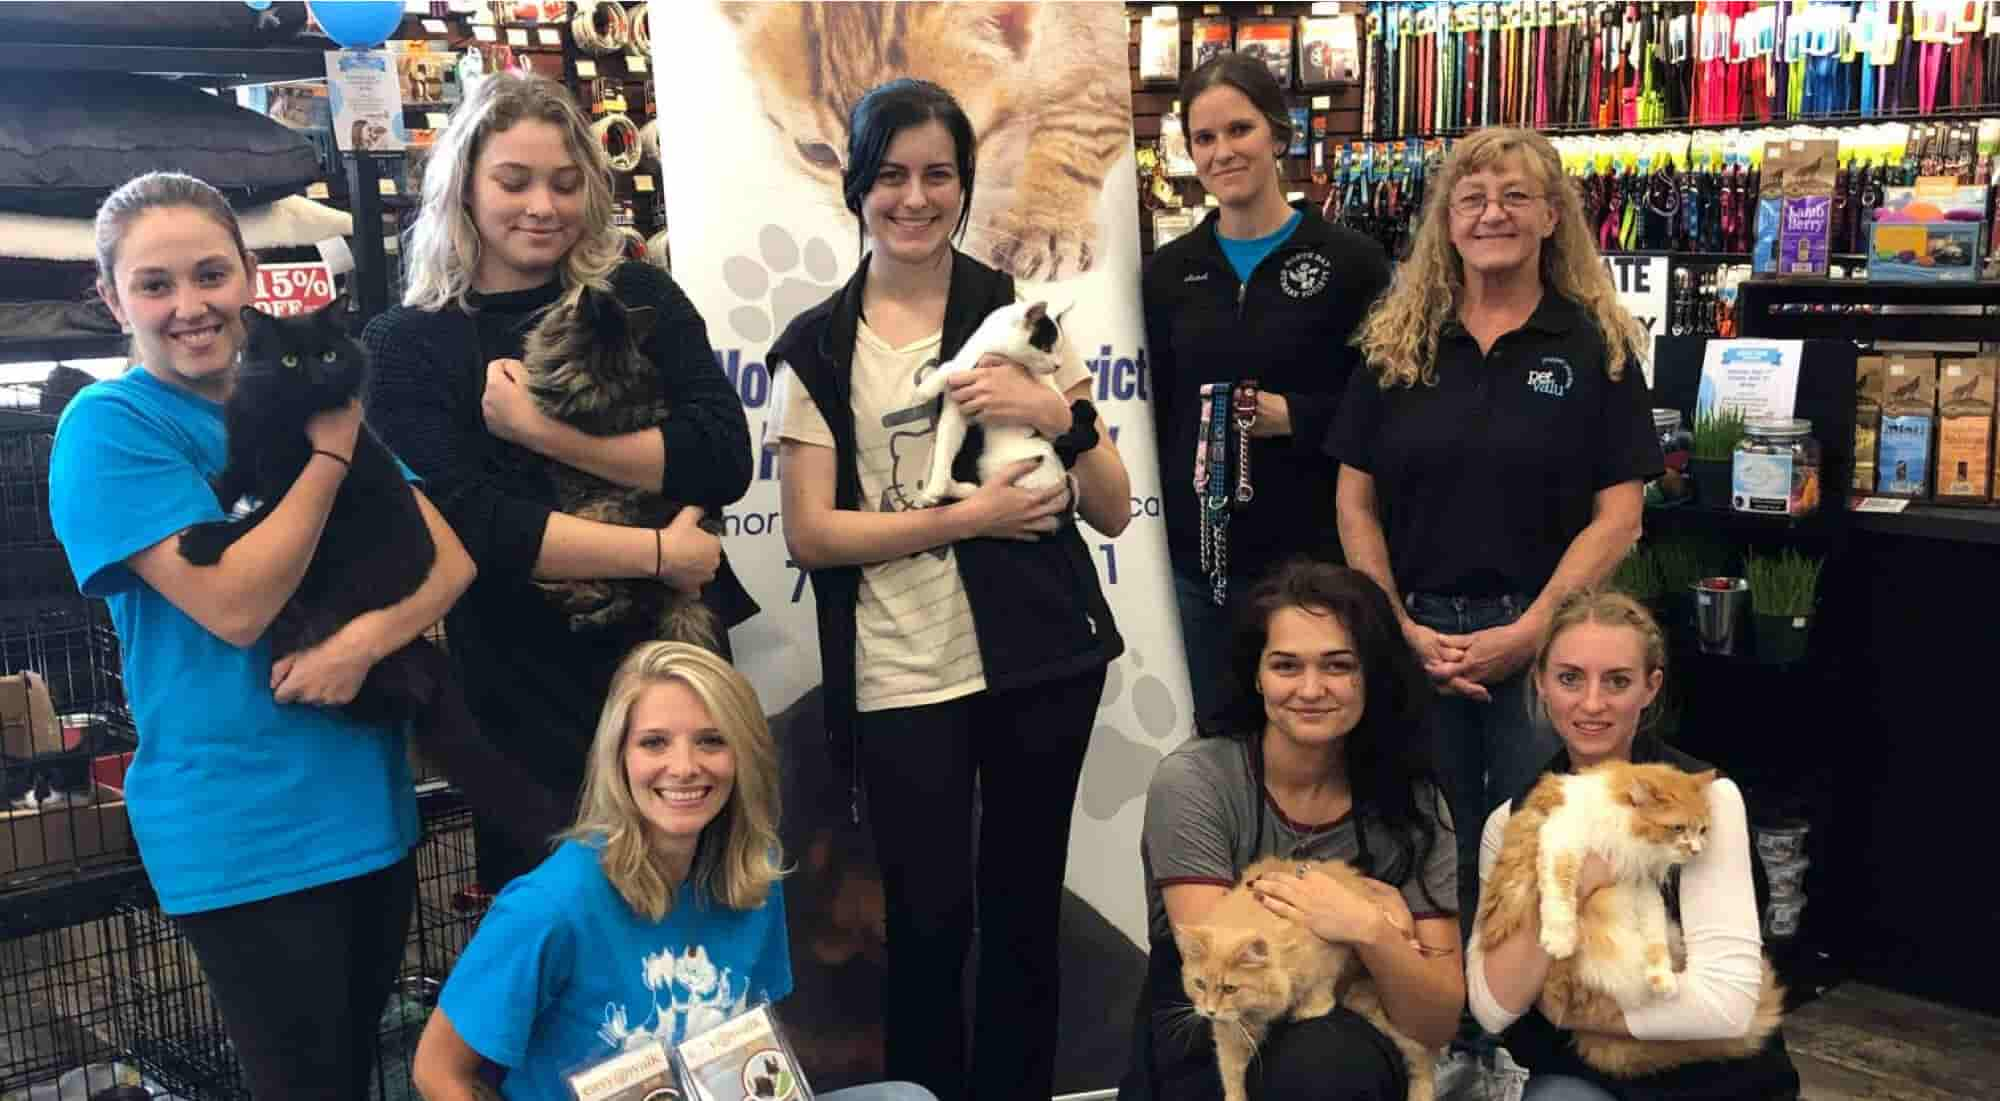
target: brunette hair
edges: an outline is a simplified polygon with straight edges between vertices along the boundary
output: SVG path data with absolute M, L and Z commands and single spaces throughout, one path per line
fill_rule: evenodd
M 1244 53 L 1225 52 L 1206 61 L 1187 76 L 1180 89 L 1180 101 L 1185 120 L 1197 96 L 1219 85 L 1232 88 L 1244 95 L 1267 122 L 1277 140 L 1288 146 L 1294 137 L 1294 127 L 1284 94 L 1270 70 L 1262 60 Z
M 859 219 L 863 202 L 879 176 L 883 160 L 897 132 L 932 121 L 942 124 L 954 141 L 956 168 L 962 188 L 962 205 L 954 235 L 962 235 L 968 222 L 974 191 L 977 144 L 972 124 L 960 104 L 948 91 L 933 82 L 903 77 L 870 89 L 855 105 L 849 117 L 849 142 L 842 183 L 845 207 Z
M 111 193 L 97 209 L 93 229 L 99 279 L 107 297 L 116 300 L 115 267 L 118 252 L 131 223 L 141 214 L 156 208 L 189 208 L 209 217 L 228 232 L 246 267 L 252 262 L 238 218 L 221 192 L 206 182 L 185 174 L 172 172 L 150 172 L 131 179 Z

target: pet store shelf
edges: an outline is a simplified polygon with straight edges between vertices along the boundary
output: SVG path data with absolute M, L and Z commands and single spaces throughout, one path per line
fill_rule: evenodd
M 1740 284 L 1738 316 L 1741 335 L 1766 338 L 1799 339 L 1836 335 L 1862 341 L 1990 341 L 2000 330 L 2000 281 L 1953 283 L 1890 283 L 1862 280 L 1753 278 Z
M 2000 545 L 2000 508 L 1955 507 L 1913 504 L 1900 513 L 1849 513 L 1858 530 L 1885 534 L 1977 544 Z
M 317 50 L 255 48 L 172 47 L 75 43 L 0 43 L 0 67 L 11 70 L 43 70 L 98 71 L 203 76 L 202 84 L 214 85 L 285 79 L 325 79 L 326 72 L 325 53 Z
M 123 357 L 127 352 L 131 337 L 118 333 L 36 338 L 0 338 L 0 364 Z

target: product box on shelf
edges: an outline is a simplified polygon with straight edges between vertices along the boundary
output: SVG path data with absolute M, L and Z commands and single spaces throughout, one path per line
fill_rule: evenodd
M 1939 419 L 1935 495 L 1940 503 L 1987 504 L 1992 498 L 1991 470 L 1996 402 L 1996 376 L 2000 376 L 2000 359 L 1991 358 L 1947 359 L 1940 364 L 1937 393 Z
M 1886 188 L 1884 202 L 1870 227 L 1868 277 L 1872 280 L 1903 282 L 1967 282 L 1977 280 L 1981 262 L 1987 188 L 1983 186 L 1958 186 L 1954 180 L 1937 181 L 1923 180 L 1913 187 Z
M 1927 496 L 1934 426 L 1936 363 L 1930 354 L 1899 354 L 1888 357 L 1884 380 L 1884 408 L 1878 449 L 1876 494 L 1914 499 Z
M 1876 458 L 1882 415 L 1883 387 L 1887 361 L 1881 356 L 1863 356 L 1858 359 L 1855 398 L 1855 427 L 1852 489 L 1865 494 L 1873 491 L 1876 485 Z
M 123 791 L 95 782 L 90 796 L 36 809 L 0 812 L 0 878 L 16 872 L 98 857 L 134 853 Z
M 47 753 L 60 753 L 64 749 L 62 729 L 57 721 L 50 692 L 44 678 L 37 672 L 28 670 L 0 677 L 0 753 L 12 758 L 23 759 Z
M 1829 267 L 1832 224 L 1833 192 L 1838 172 L 1837 160 L 1839 144 L 1837 140 L 1793 139 L 1786 142 L 1778 246 L 1777 273 L 1781 276 L 1826 276 Z

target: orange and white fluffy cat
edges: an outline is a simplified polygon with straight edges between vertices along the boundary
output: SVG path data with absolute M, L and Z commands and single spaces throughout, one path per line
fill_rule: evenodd
M 909 77 L 931 81 L 951 92 L 971 121 L 979 146 L 967 250 L 1018 278 L 1055 281 L 1091 270 L 1098 258 L 1097 204 L 1110 168 L 1129 153 L 1132 142 L 1127 25 L 1121 6 L 1097 3 L 971 2 L 941 3 L 725 3 L 718 7 L 737 27 L 742 55 L 753 65 L 764 112 L 780 133 L 796 167 L 840 196 L 851 109 L 866 92 L 892 79 Z
M 1531 913 L 1540 916 L 1540 943 L 1554 961 L 1544 985 L 1545 1000 L 1554 1007 L 1594 1017 L 1677 994 L 1681 934 L 1668 915 L 1661 888 L 1671 869 L 1692 859 L 1704 847 L 1709 820 L 1706 789 L 1716 776 L 1713 770 L 1691 775 L 1669 765 L 1609 762 L 1572 774 L 1546 775 L 1508 821 L 1495 865 L 1482 890 L 1478 923 L 1481 948 L 1490 951 L 1524 926 Z M 1739 1040 L 1688 1041 L 1643 1040 L 1583 1030 L 1573 1033 L 1579 1056 L 1598 1071 L 1629 1078 L 1694 1062 L 1740 1058 L 1756 1053 L 1779 1024 L 1784 996 L 1767 959 L 1759 1007 L 1749 1033 Z M 1584 859 L 1593 853 L 1607 859 L 1614 879 L 1578 907 L 1577 878 Z
M 1430 1101 L 1434 1096 L 1434 1053 L 1398 1031 L 1383 1010 L 1376 991 L 1350 946 L 1331 944 L 1299 924 L 1271 913 L 1255 898 L 1247 885 L 1261 876 L 1295 876 L 1303 863 L 1359 890 L 1360 874 L 1341 861 L 1299 861 L 1268 857 L 1253 863 L 1201 923 L 1176 928 L 1175 937 L 1183 959 L 1183 985 L 1196 1013 L 1210 1021 L 1225 1101 L 1246 1101 L 1246 1068 L 1274 1022 L 1318 1018 L 1341 1005 L 1367 1020 L 1396 1044 L 1408 1065 L 1409 1101 Z

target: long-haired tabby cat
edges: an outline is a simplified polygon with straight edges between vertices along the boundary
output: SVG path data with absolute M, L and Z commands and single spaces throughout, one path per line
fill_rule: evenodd
M 1397 1030 L 1381 1006 L 1376 990 L 1349 946 L 1329 943 L 1303 926 L 1271 913 L 1248 888 L 1260 876 L 1293 876 L 1303 868 L 1316 869 L 1359 891 L 1361 875 L 1341 861 L 1301 861 L 1267 857 L 1252 864 L 1202 921 L 1175 929 L 1175 938 L 1183 959 L 1183 985 L 1195 1012 L 1211 1022 L 1225 1101 L 1246 1101 L 1247 1067 L 1274 1022 L 1313 1019 L 1341 1005 L 1367 1020 L 1395 1043 L 1407 1062 L 1410 1101 L 1431 1101 L 1434 1095 L 1434 1053 Z
M 1713 770 L 1691 774 L 1668 765 L 1607 762 L 1574 774 L 1545 775 L 1507 824 L 1499 854 L 1481 894 L 1477 929 L 1483 949 L 1491 950 L 1539 915 L 1541 944 L 1553 959 L 1544 987 L 1545 1000 L 1563 1015 L 1582 1012 L 1595 1016 L 1676 994 L 1682 959 L 1679 930 L 1669 918 L 1662 889 L 1671 870 L 1702 852 L 1709 823 L 1706 789 L 1716 776 Z M 1607 1075 L 1634 1077 L 1690 1063 L 1748 1057 L 1758 1052 L 1781 1021 L 1784 993 L 1766 959 L 1759 1005 L 1747 1036 L 1732 1040 L 1673 1041 L 1643 1040 L 1582 1030 L 1572 1033 L 1580 1058 Z M 1609 861 L 1614 879 L 1578 907 L 1577 878 L 1583 859 L 1594 852 Z
M 527 388 L 545 414 L 592 436 L 611 436 L 657 427 L 666 421 L 669 409 L 660 374 L 642 349 L 656 317 L 652 307 L 626 307 L 614 295 L 584 285 L 544 311 L 525 341 L 523 358 Z M 719 645 L 721 622 L 697 594 L 686 594 L 654 579 L 537 582 L 567 616 L 572 630 L 582 632 L 637 623 L 655 624 L 656 637 L 695 644 L 714 651 Z M 564 464 L 550 464 L 562 513 L 616 525 L 655 528 L 665 527 L 682 508 L 655 490 L 628 489 Z M 702 526 L 719 535 L 720 517 L 707 517 Z
M 974 205 L 969 224 L 969 250 L 1020 278 L 1054 280 L 1086 272 L 1099 260 L 1096 206 L 1108 172 L 1131 146 L 1130 92 L 1125 61 L 1129 46 L 1123 11 L 1115 5 L 1084 3 L 751 3 L 722 0 L 720 8 L 737 26 L 742 55 L 753 62 L 766 117 L 776 126 L 796 168 L 828 187 L 838 202 L 852 107 L 866 92 L 896 77 L 914 77 L 944 86 L 965 109 L 978 140 Z
M 366 374 L 366 356 L 344 329 L 345 297 L 315 313 L 278 319 L 246 306 L 241 312 L 247 338 L 224 411 L 228 465 L 212 482 L 223 511 L 250 510 L 240 517 L 194 525 L 180 535 L 178 552 L 194 565 L 210 566 L 276 508 L 313 455 L 304 425 L 316 414 L 343 406 L 360 393 Z M 435 565 L 436 548 L 414 494 L 392 454 L 364 424 L 309 564 L 295 592 L 271 624 L 267 635 L 273 660 L 317 646 L 358 616 L 401 602 L 417 591 Z M 458 785 L 471 803 L 533 851 L 566 823 L 569 813 L 533 778 L 483 739 L 445 654 L 420 637 L 375 664 L 345 711 L 363 721 L 384 724 L 413 719 L 418 747 Z

